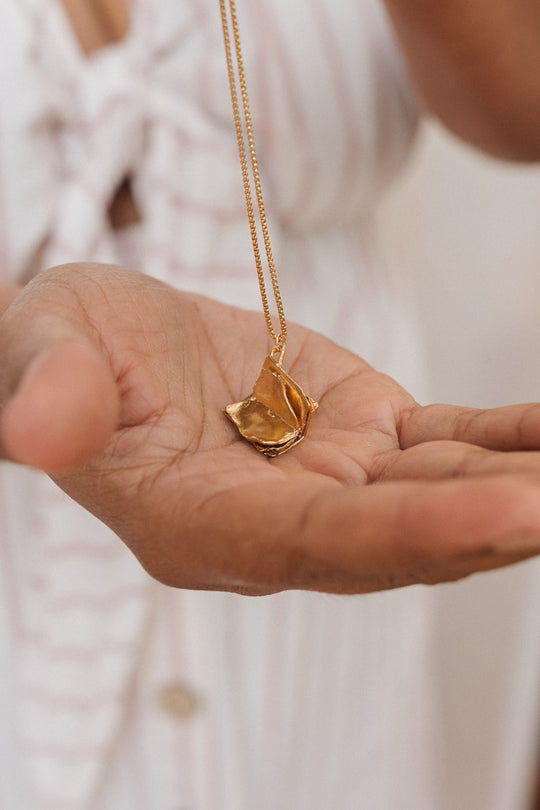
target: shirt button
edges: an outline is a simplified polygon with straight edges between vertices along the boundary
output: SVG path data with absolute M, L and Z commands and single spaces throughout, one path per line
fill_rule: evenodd
M 186 720 L 191 718 L 198 710 L 200 703 L 199 699 L 193 689 L 186 684 L 181 682 L 173 682 L 164 685 L 157 691 L 157 703 L 164 713 L 179 720 Z

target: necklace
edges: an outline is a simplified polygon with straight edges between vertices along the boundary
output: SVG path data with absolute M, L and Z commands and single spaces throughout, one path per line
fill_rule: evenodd
M 276 456 L 291 448 L 303 439 L 312 413 L 318 406 L 282 368 L 287 338 L 287 327 L 270 240 L 264 204 L 245 74 L 235 0 L 219 0 L 230 91 L 241 166 L 247 212 L 266 327 L 274 345 L 269 355 L 265 358 L 262 369 L 251 394 L 241 401 L 227 406 L 224 411 L 245 438 L 259 451 L 270 457 Z M 257 228 L 256 211 L 258 212 L 260 230 L 262 234 L 271 286 L 279 321 L 279 332 L 275 330 L 271 315 Z M 255 190 L 256 210 L 253 203 L 252 184 Z

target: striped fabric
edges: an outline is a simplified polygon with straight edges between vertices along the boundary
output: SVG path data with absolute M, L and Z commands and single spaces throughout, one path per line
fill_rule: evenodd
M 3 721 L 0 725 L 0 807 L 21 810 L 293 810 L 436 810 L 437 701 L 428 666 L 430 643 L 429 594 L 421 588 L 358 599 L 294 593 L 260 599 L 167 590 L 150 581 L 115 537 L 38 474 L 4 465 L 0 470 L 1 637 L 8 652 L 1 661 Z M 124 42 L 84 57 L 57 0 L 4 0 L 0 5 L 0 270 L 3 278 L 26 280 L 38 266 L 87 259 L 124 262 L 170 283 L 249 307 L 259 306 L 228 96 L 217 5 L 213 0 L 133 0 L 131 32 Z M 288 316 L 329 334 L 387 370 L 413 379 L 416 350 L 412 333 L 386 285 L 371 214 L 374 202 L 408 155 L 418 115 L 379 0 L 238 0 L 269 217 Z M 128 231 L 114 232 L 106 215 L 109 202 L 125 177 L 130 177 L 142 222 Z

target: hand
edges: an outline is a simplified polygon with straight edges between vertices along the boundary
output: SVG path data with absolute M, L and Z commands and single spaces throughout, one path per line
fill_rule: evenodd
M 151 575 L 171 586 L 262 594 L 291 588 L 350 593 L 449 580 L 521 560 L 540 552 L 540 453 L 528 451 L 540 448 L 540 405 L 510 407 L 484 412 L 449 406 L 421 407 L 395 382 L 318 334 L 291 326 L 284 367 L 320 405 L 303 442 L 286 454 L 270 461 L 245 442 L 222 413 L 223 406 L 250 394 L 268 348 L 263 317 L 178 291 L 145 276 L 118 268 L 94 265 L 68 265 L 48 271 L 25 288 L 0 321 L 0 350 L 4 359 L 0 390 L 4 407 L 1 426 L 4 457 L 47 470 L 65 491 L 107 524 L 125 541 Z

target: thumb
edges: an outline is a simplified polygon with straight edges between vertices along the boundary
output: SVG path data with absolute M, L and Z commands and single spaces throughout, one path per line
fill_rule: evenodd
M 14 461 L 39 468 L 49 473 L 59 473 L 82 465 L 104 450 L 114 431 L 118 420 L 119 402 L 118 392 L 111 368 L 103 354 L 93 345 L 63 338 L 46 348 L 39 349 L 21 369 L 16 369 L 14 376 L 18 380 L 11 394 L 7 393 L 7 402 L 1 415 L 0 432 L 3 455 Z

